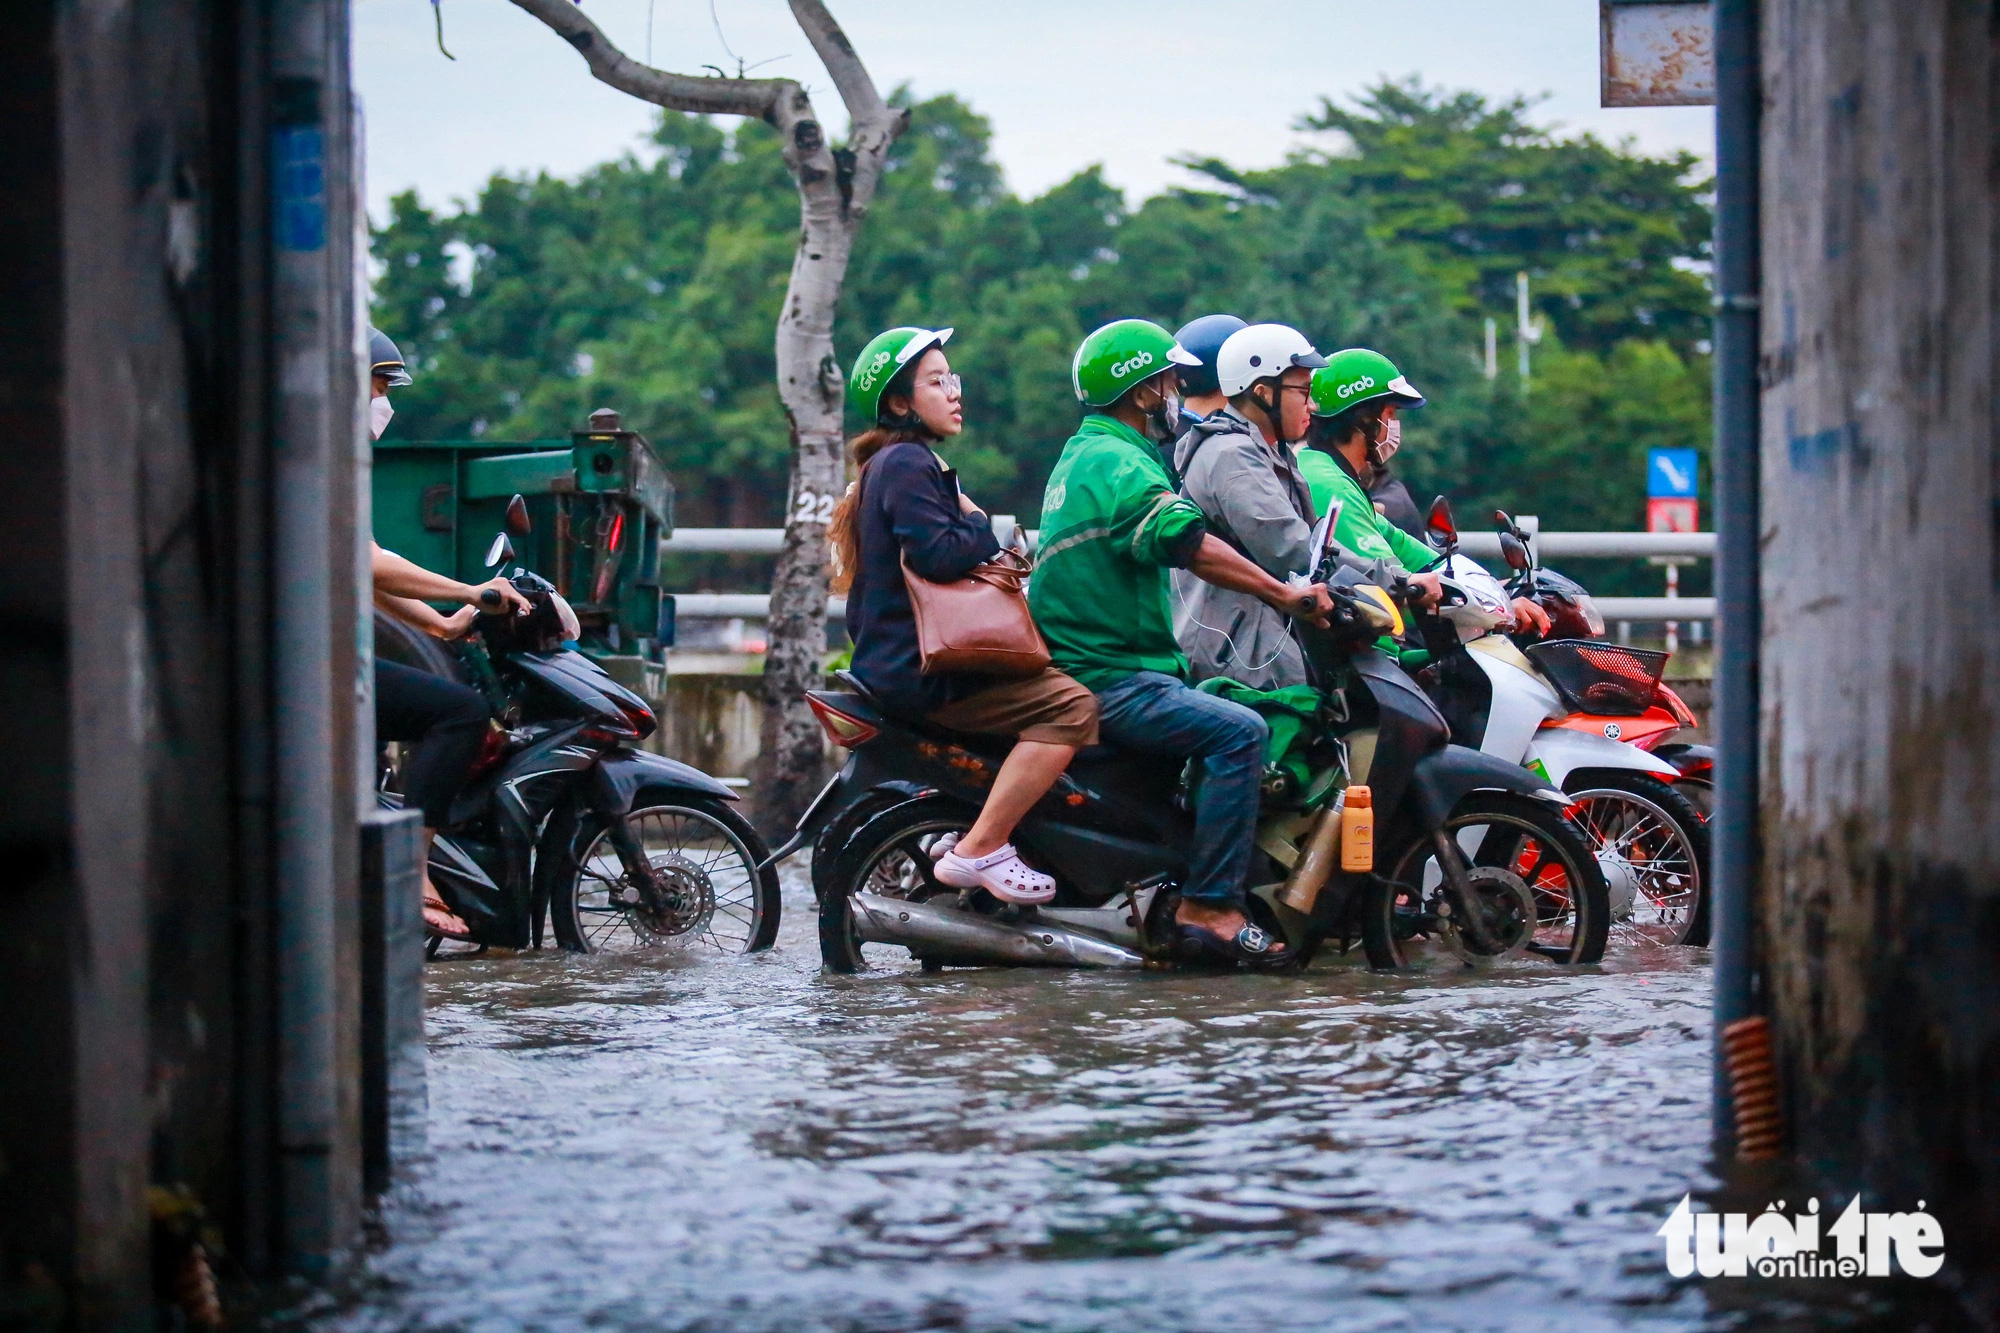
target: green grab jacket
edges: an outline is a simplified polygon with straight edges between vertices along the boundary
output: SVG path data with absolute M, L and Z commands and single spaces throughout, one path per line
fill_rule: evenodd
M 1157 671 L 1186 680 L 1189 666 L 1176 641 L 1170 611 L 1168 569 L 1187 565 L 1207 530 L 1200 508 L 1178 495 L 1158 449 L 1136 431 L 1106 414 L 1092 413 L 1065 446 L 1045 490 L 1037 555 L 1028 593 L 1030 609 L 1048 645 L 1054 664 L 1094 691 L 1142 671 Z

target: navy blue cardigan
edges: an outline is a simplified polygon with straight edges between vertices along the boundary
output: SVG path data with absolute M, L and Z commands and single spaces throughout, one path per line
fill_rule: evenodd
M 953 582 L 1001 550 L 985 514 L 961 511 L 956 473 L 946 469 L 930 447 L 914 441 L 886 446 L 869 461 L 862 474 L 857 515 L 857 566 L 848 595 L 846 620 L 854 646 L 852 670 L 891 710 L 920 717 L 992 685 L 997 678 L 965 672 L 923 676 L 913 615 L 900 566 L 905 552 L 915 573 L 934 582 Z

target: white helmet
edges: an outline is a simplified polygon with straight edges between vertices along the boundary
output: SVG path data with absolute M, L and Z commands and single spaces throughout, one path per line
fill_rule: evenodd
M 1281 374 L 1291 368 L 1317 369 L 1327 364 L 1326 359 L 1317 352 L 1303 334 L 1288 326 L 1270 323 L 1248 325 L 1231 335 L 1220 346 L 1215 362 L 1219 390 L 1227 397 L 1234 397 L 1244 392 L 1256 381 Z

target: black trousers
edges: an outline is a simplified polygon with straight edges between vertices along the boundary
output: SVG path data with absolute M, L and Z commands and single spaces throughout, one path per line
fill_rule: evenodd
M 445 824 L 452 801 L 467 779 L 480 754 L 490 715 L 483 696 L 472 688 L 414 668 L 378 659 L 375 668 L 376 725 L 378 741 L 415 742 L 415 749 L 406 757 L 401 776 L 406 807 L 422 808 L 425 827 L 436 829 Z

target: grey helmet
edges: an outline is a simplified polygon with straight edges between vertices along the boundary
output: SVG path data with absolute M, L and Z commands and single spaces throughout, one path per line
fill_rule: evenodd
M 384 376 L 389 387 L 400 387 L 410 385 L 413 381 L 407 370 L 404 359 L 397 346 L 386 334 L 371 326 L 369 332 L 369 355 L 371 374 Z

